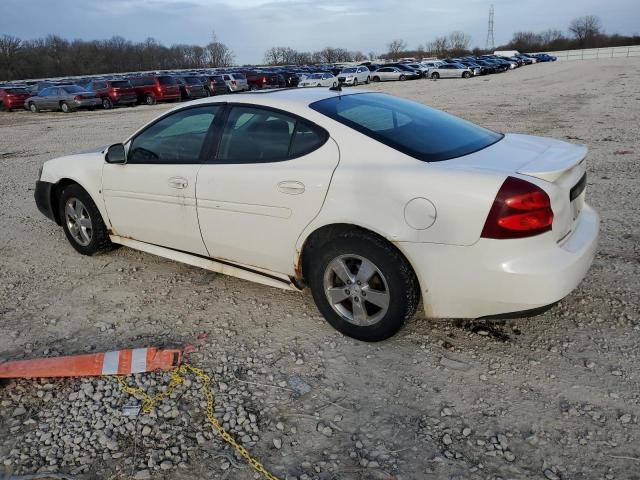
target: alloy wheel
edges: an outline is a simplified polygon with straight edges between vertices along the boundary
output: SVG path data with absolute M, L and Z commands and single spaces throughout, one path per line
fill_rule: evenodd
M 324 289 L 328 302 L 335 312 L 347 322 L 360 326 L 368 326 L 373 325 L 380 321 L 388 311 L 390 300 L 390 293 L 386 279 L 378 267 L 371 261 L 361 256 L 353 254 L 346 254 L 334 258 L 327 266 L 324 273 L 323 282 Z
M 65 204 L 65 221 L 69 231 L 74 240 L 81 246 L 86 246 L 91 242 L 93 234 L 92 222 L 86 206 L 78 199 L 74 197 L 70 197 Z

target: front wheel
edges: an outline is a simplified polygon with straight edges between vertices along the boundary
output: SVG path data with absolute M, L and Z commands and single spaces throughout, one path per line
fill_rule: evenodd
M 369 84 L 371 79 L 370 78 L 368 75 L 366 82 L 366 84 Z
M 400 81 L 404 81 L 406 80 L 406 76 L 404 75 L 400 75 L 399 79 Z
M 60 217 L 66 237 L 76 251 L 84 255 L 92 255 L 96 253 L 112 249 L 113 244 L 111 242 L 99 210 L 87 192 L 77 184 L 72 184 L 64 188 L 60 196 L 58 205 Z
M 419 301 L 419 288 L 417 279 L 411 267 L 402 254 L 385 240 L 372 234 L 357 230 L 346 233 L 318 247 L 313 256 L 313 263 L 307 267 L 309 274 L 307 279 L 317 307 L 330 324 L 345 335 L 361 340 L 372 342 L 384 340 L 394 335 L 415 312 Z
M 113 104 L 110 98 L 106 97 L 102 99 L 102 105 L 105 110 L 109 110 L 109 109 L 113 108 Z
M 156 104 L 156 100 L 155 96 L 151 94 L 147 94 L 144 99 L 144 103 L 147 105 L 154 105 Z
M 353 84 L 353 86 L 358 86 L 358 80 L 359 79 L 355 78 Z
M 374 83 L 376 83 L 380 81 L 380 78 L 378 76 L 374 76 L 372 80 L 373 80 Z
M 470 78 L 471 74 L 470 72 L 465 72 L 467 71 L 463 72 L 462 77 L 466 79 Z
M 29 102 L 28 106 L 30 111 L 33 113 L 38 113 L 39 111 L 39 107 L 33 102 Z
M 432 80 L 433 79 L 437 79 L 441 77 L 440 76 L 438 72 L 433 72 L 431 75 Z

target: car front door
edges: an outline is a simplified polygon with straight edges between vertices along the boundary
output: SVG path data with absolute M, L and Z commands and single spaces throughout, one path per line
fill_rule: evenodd
M 246 105 L 235 105 L 230 109 L 216 158 L 204 164 L 198 173 L 197 186 L 197 206 L 202 236 L 211 257 L 260 268 L 292 276 L 296 242 L 303 230 L 321 210 L 333 172 L 339 163 L 339 152 L 336 144 L 321 127 L 281 111 Z
M 146 128 L 125 145 L 127 149 L 127 160 L 125 164 L 103 164 L 103 194 L 109 219 L 115 234 L 155 245 L 203 255 L 207 254 L 200 233 L 197 216 L 195 191 L 197 174 L 204 157 L 211 154 L 222 112 L 223 105 L 206 105 L 181 109 L 163 117 Z

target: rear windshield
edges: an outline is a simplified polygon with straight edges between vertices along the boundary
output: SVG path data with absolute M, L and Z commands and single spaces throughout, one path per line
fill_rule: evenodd
M 384 94 L 374 93 L 365 93 L 333 97 L 310 104 L 311 108 L 384 144 L 422 161 L 433 162 L 441 161 L 469 154 L 487 147 L 500 140 L 503 135 L 481 127 L 459 118 L 418 103 Z
M 86 90 L 78 86 L 74 85 L 69 85 L 71 86 L 65 86 L 64 85 L 63 90 L 70 94 L 77 93 L 86 92 Z
M 138 87 L 143 86 L 147 86 L 154 85 L 154 80 L 150 77 L 139 77 L 137 78 L 132 78 L 130 79 L 130 83 L 134 86 Z
M 5 92 L 9 93 L 18 94 L 23 94 L 28 93 L 26 89 L 22 88 L 4 88 Z
M 224 81 L 223 77 L 221 76 L 212 76 L 214 77 L 210 77 L 215 81 L 217 82 L 220 81 Z
M 113 88 L 124 88 L 131 87 L 131 83 L 128 81 L 113 81 L 112 80 L 111 85 Z
M 187 84 L 194 85 L 201 85 L 201 81 L 198 78 L 194 77 L 186 77 L 184 79 Z
M 246 79 L 245 75 L 243 74 L 238 73 L 234 73 L 233 76 L 236 79 L 242 80 Z
M 175 78 L 170 76 L 159 76 L 158 79 L 160 85 L 176 85 L 177 83 Z

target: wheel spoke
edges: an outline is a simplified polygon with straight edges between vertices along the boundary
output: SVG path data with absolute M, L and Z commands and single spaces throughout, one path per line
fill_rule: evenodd
M 79 225 L 82 227 L 86 228 L 91 229 L 92 225 L 90 218 L 79 218 L 78 221 Z
M 91 240 L 91 238 L 88 232 L 85 228 L 80 228 L 79 232 L 80 234 L 81 239 L 82 237 L 83 242 L 89 243 Z
M 358 302 L 352 301 L 353 309 L 353 317 L 354 323 L 361 325 L 366 325 L 368 320 L 368 315 L 366 311 L 362 302 Z
M 367 288 L 368 289 L 363 289 L 363 293 L 367 293 L 366 294 L 365 300 L 370 303 L 379 307 L 382 309 L 386 309 L 388 306 L 390 297 L 388 292 L 379 291 Z
M 84 205 L 80 202 L 76 200 L 75 203 L 75 209 L 76 217 L 78 218 L 82 218 L 83 216 Z
M 74 220 L 77 218 L 77 215 L 75 210 L 71 202 L 67 203 L 65 211 L 66 211 L 67 216 Z
M 365 259 L 363 259 L 359 267 L 358 271 L 356 275 L 355 280 L 360 282 L 364 284 L 368 282 L 372 276 L 376 273 L 376 268 L 373 263 Z
M 350 296 L 346 292 L 344 287 L 334 287 L 327 290 L 327 294 L 331 303 L 334 305 L 338 304 L 342 302 Z
M 349 284 L 354 282 L 354 277 L 342 259 L 338 258 L 331 261 L 331 268 L 334 273 L 345 283 L 343 284 Z

